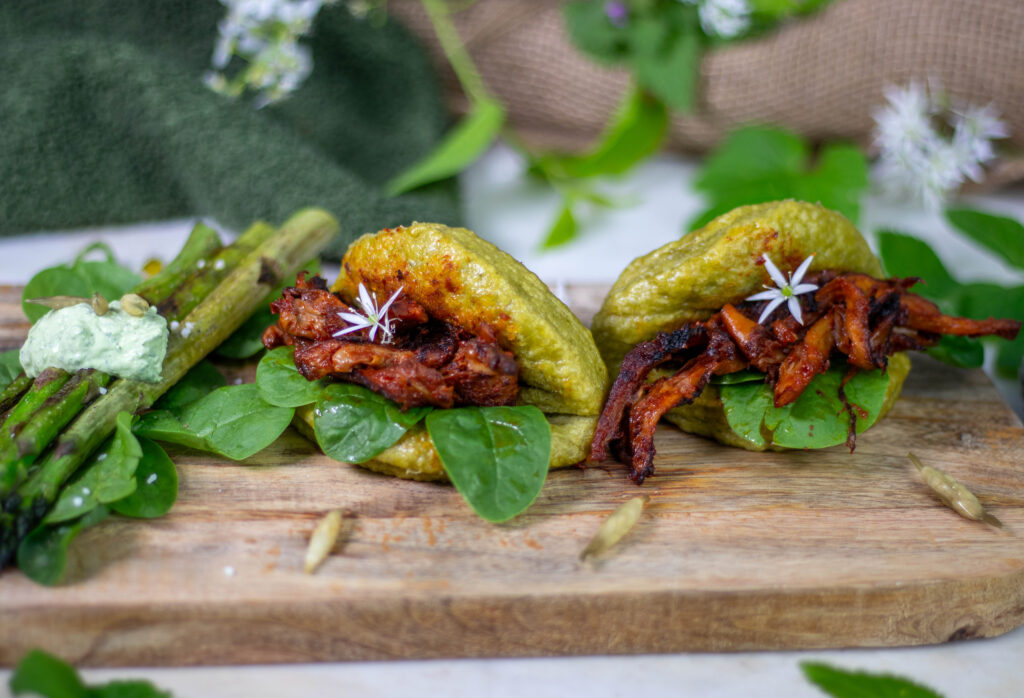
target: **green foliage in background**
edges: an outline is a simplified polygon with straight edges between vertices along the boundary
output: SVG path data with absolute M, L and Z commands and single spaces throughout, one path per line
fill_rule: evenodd
M 826 144 L 815 155 L 809 143 L 790 131 L 772 126 L 747 126 L 729 133 L 722 142 L 705 160 L 696 176 L 695 187 L 706 196 L 709 206 L 689 224 L 689 230 L 699 228 L 714 218 L 739 206 L 789 198 L 818 203 L 841 212 L 856 225 L 860 214 L 860 202 L 868 187 L 868 166 L 864 154 L 854 146 L 842 144 Z
M 18 664 L 10 678 L 9 687 L 14 696 L 40 696 L 44 698 L 171 698 L 171 693 L 160 690 L 147 681 L 141 680 L 117 680 L 98 685 L 86 685 L 74 668 L 57 657 L 37 649 L 29 652 Z
M 984 282 L 961 283 L 952 275 L 932 249 L 924 242 L 914 237 L 894 231 L 881 231 L 878 235 L 879 253 L 889 275 L 905 277 L 912 276 L 920 277 L 924 282 L 912 290 L 934 301 L 944 312 L 977 319 L 995 318 L 1011 318 L 1024 322 L 1024 284 L 1008 286 Z M 965 208 L 956 208 L 946 211 L 948 221 L 963 234 L 1003 259 L 1010 266 L 1024 271 L 1024 225 L 1015 220 Z M 943 339 L 939 346 L 929 350 L 930 354 L 946 360 L 948 356 L 959 357 L 959 365 L 978 366 L 982 359 L 979 340 L 949 337 Z M 1016 377 L 1024 359 L 1024 332 L 1014 340 L 992 339 L 996 346 L 996 368 L 1003 376 Z

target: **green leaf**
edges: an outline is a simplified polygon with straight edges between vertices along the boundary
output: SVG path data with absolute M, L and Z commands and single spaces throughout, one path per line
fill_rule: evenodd
M 104 519 L 109 512 L 105 506 L 98 506 L 77 520 L 50 525 L 44 523 L 33 530 L 23 539 L 18 548 L 17 558 L 19 568 L 33 581 L 46 586 L 54 586 L 62 581 L 65 573 L 70 545 L 82 530 Z
M 198 363 L 189 370 L 181 380 L 177 383 L 154 404 L 154 408 L 160 410 L 167 410 L 176 413 L 187 405 L 196 401 L 218 388 L 226 385 L 226 381 L 223 375 L 211 362 L 204 360 Z
M 629 28 L 635 75 L 638 83 L 673 108 L 684 113 L 690 111 L 695 101 L 701 54 L 701 39 L 696 26 L 679 31 L 658 17 L 646 16 L 631 22 Z
M 942 698 L 941 695 L 926 687 L 904 678 L 888 675 L 848 671 L 817 662 L 801 662 L 800 666 L 808 680 L 816 685 L 833 698 Z
M 25 299 L 62 295 L 88 298 L 96 291 L 109 300 L 116 300 L 140 283 L 142 277 L 115 262 L 110 248 L 103 243 L 94 243 L 83 250 L 71 265 L 60 265 L 43 269 L 32 277 L 23 289 L 22 306 L 26 316 L 33 324 L 50 310 L 43 306 L 25 303 Z M 106 261 L 86 261 L 85 256 L 94 249 L 103 250 Z
M 572 42 L 581 50 L 600 62 L 611 63 L 621 60 L 628 55 L 629 46 L 627 34 L 625 30 L 612 24 L 604 10 L 604 3 L 591 0 L 579 0 L 566 3 L 563 7 L 565 24 Z
M 84 278 L 91 290 L 88 295 L 97 292 L 110 301 L 120 299 L 124 294 L 128 293 L 141 282 L 141 277 L 136 273 L 113 262 L 80 261 L 73 265 L 72 270 Z
M 1013 219 L 966 208 L 947 209 L 946 215 L 951 224 L 975 241 L 997 254 L 1010 264 L 1020 269 L 1024 269 L 1024 225 Z
M 577 234 L 577 223 L 572 210 L 570 203 L 565 202 L 559 214 L 551 228 L 548 232 L 541 246 L 544 249 L 551 249 L 566 244 L 575 238 Z
M 153 410 L 140 416 L 135 425 L 134 430 L 135 434 L 140 437 L 145 437 L 159 441 L 176 444 L 203 451 L 214 451 L 212 445 L 205 439 L 186 429 L 172 412 L 165 410 Z
M 184 407 L 180 414 L 180 423 L 185 430 L 204 440 L 209 446 L 209 450 L 234 460 L 242 460 L 264 449 L 276 440 L 290 424 L 294 411 L 290 408 L 285 408 L 272 405 L 263 400 L 253 383 L 219 388 L 199 400 Z
M 251 357 L 263 350 L 262 335 L 266 328 L 276 322 L 273 314 L 265 307 L 260 307 L 223 342 L 215 350 L 217 355 L 231 359 L 243 359 Z
M 9 687 L 14 696 L 30 694 L 51 698 L 88 698 L 87 690 L 74 668 L 54 656 L 40 650 L 36 649 L 30 651 L 21 659 L 10 678 Z
M 710 193 L 717 192 L 742 183 L 759 182 L 781 174 L 796 174 L 800 172 L 810 152 L 806 143 L 792 132 L 774 127 L 760 126 L 749 126 L 740 128 L 728 134 L 719 146 L 708 155 L 694 181 L 694 186 L 699 190 Z
M 403 412 L 395 403 L 361 386 L 341 383 L 335 383 L 324 388 L 317 399 L 314 414 L 314 430 L 318 444 L 329 457 L 342 462 L 359 463 L 369 460 L 395 443 L 414 425 L 431 411 L 430 407 L 413 408 Z
M 318 397 L 325 388 L 325 382 L 307 380 L 299 371 L 294 361 L 294 347 L 284 346 L 275 348 L 264 355 L 258 365 L 256 373 L 256 384 L 261 397 L 270 404 L 282 407 L 298 407 L 316 402 Z
M 115 433 L 90 459 L 78 472 L 74 479 L 64 487 L 54 506 L 43 521 L 49 524 L 75 519 L 103 504 L 114 502 L 130 495 L 136 488 L 135 474 L 142 454 L 141 446 L 132 432 L 132 414 L 122 411 L 117 417 Z
M 739 206 L 790 198 L 819 203 L 840 212 L 855 222 L 859 216 L 861 198 L 868 184 L 866 158 L 856 147 L 840 144 L 831 144 L 822 149 L 815 162 L 810 159 L 810 148 L 802 139 L 787 130 L 764 126 L 749 126 L 732 131 L 708 158 L 695 179 L 695 187 L 707 195 L 710 206 L 689 225 L 690 230 L 701 227 L 714 218 Z
M 888 274 L 892 276 L 905 277 L 920 277 L 925 283 L 914 288 L 914 292 L 934 300 L 946 299 L 952 297 L 959 287 L 958 283 L 949 273 L 942 262 L 928 244 L 915 237 L 891 231 L 880 231 L 877 236 L 881 260 Z
M 136 434 L 160 441 L 172 443 L 217 454 L 233 460 L 242 460 L 262 450 L 274 442 L 289 425 L 294 413 L 294 409 L 274 406 L 262 399 L 255 384 L 243 384 L 218 388 L 200 399 L 185 406 L 176 414 L 166 410 L 155 410 L 140 416 L 135 428 Z
M 664 103 L 650 96 L 636 86 L 632 85 L 597 145 L 591 152 L 581 156 L 569 156 L 560 159 L 560 166 L 567 177 L 580 178 L 601 175 L 616 175 L 624 173 L 642 160 L 658 151 L 668 126 L 668 113 Z
M 938 344 L 925 350 L 927 354 L 947 364 L 963 368 L 977 368 L 982 366 L 984 361 L 984 349 L 980 340 L 964 337 L 949 335 L 945 335 L 940 338 Z
M 849 429 L 849 416 L 838 393 L 848 368 L 840 364 L 815 377 L 796 401 L 779 409 L 774 406 L 772 387 L 765 382 L 757 383 L 751 382 L 720 386 L 720 394 L 729 425 L 738 434 L 760 447 L 771 443 L 788 448 L 823 448 L 845 443 Z M 856 432 L 860 433 L 876 422 L 883 403 L 888 383 L 888 375 L 881 371 L 860 371 L 842 388 L 857 417 Z
M 136 518 L 157 518 L 169 512 L 176 500 L 178 489 L 177 473 L 173 462 L 156 442 L 141 436 L 138 440 L 142 451 L 142 455 L 135 472 L 136 489 L 126 497 L 112 503 L 113 510 L 119 514 Z
M 496 522 L 506 521 L 524 511 L 533 503 L 544 484 L 547 474 L 551 448 L 550 426 L 539 408 L 529 405 L 510 407 L 468 407 L 433 411 L 426 417 L 426 428 L 451 481 L 473 510 L 485 520 Z
M 65 266 L 56 266 L 43 269 L 34 275 L 24 287 L 22 295 L 22 309 L 29 321 L 33 324 L 51 309 L 44 306 L 25 302 L 31 298 L 40 298 L 61 295 L 66 295 L 84 298 L 91 296 L 92 292 L 88 280 Z
M 964 284 L 960 289 L 957 312 L 962 315 L 976 319 L 986 319 L 990 317 L 1015 319 L 1024 322 L 1024 286 L 1005 287 L 994 284 L 980 283 Z M 1002 374 L 1011 378 L 1016 378 L 1024 358 L 1024 331 L 1011 341 L 995 337 L 992 341 L 997 345 L 996 368 Z
M 754 382 L 757 383 L 765 381 L 765 374 L 754 370 L 744 370 L 728 374 L 720 375 L 716 375 L 711 378 L 710 383 L 717 385 L 729 385 Z
M 40 650 L 32 650 L 22 658 L 10 679 L 9 686 L 13 694 L 17 696 L 29 694 L 46 698 L 171 698 L 171 694 L 157 689 L 149 682 L 141 680 L 116 680 L 100 686 L 86 686 L 73 667 L 54 656 Z
M 21 350 L 16 349 L 0 353 L 0 390 L 5 388 L 18 377 L 22 371 L 19 355 Z
M 399 195 L 429 183 L 445 179 L 462 171 L 483 154 L 499 135 L 506 118 L 505 109 L 498 103 L 491 100 L 481 100 L 472 105 L 470 112 L 445 136 L 435 150 L 424 159 L 416 163 L 389 182 L 386 188 L 390 195 Z

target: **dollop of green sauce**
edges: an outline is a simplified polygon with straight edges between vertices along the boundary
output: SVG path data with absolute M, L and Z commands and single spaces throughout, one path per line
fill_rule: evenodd
M 113 301 L 104 315 L 98 316 L 90 305 L 85 303 L 49 312 L 34 324 L 18 356 L 28 377 L 35 377 L 47 368 L 53 367 L 71 371 L 87 368 L 97 369 L 118 377 L 148 382 L 158 382 L 161 378 L 162 366 L 166 353 L 169 335 L 166 320 L 151 306 L 143 316 L 133 316 L 122 310 L 120 301 Z

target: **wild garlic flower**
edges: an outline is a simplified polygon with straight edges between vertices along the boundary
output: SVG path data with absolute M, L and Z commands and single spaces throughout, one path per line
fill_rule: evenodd
M 358 287 L 358 302 L 362 309 L 364 314 L 345 312 L 339 312 L 338 316 L 350 324 L 350 326 L 333 334 L 335 338 L 366 328 L 370 328 L 369 337 L 371 342 L 376 341 L 377 330 L 381 330 L 381 343 L 386 344 L 393 342 L 392 319 L 388 318 L 388 312 L 391 306 L 405 287 L 400 287 L 382 306 L 378 306 L 376 294 L 370 294 L 361 281 Z
M 1007 137 L 1010 133 L 993 105 L 981 107 L 951 103 L 949 97 L 939 89 L 913 83 L 903 88 L 892 86 L 885 89 L 887 104 L 875 112 L 874 143 L 880 151 L 875 168 L 875 179 L 887 191 L 914 198 L 930 209 L 937 209 L 967 178 L 979 182 L 984 176 L 983 166 L 996 158 L 992 140 Z
M 335 0 L 221 0 L 228 13 L 218 25 L 218 36 L 211 62 L 213 69 L 204 76 L 205 83 L 217 92 L 236 97 L 248 90 L 256 92 L 255 105 L 259 108 L 283 99 L 300 86 L 312 71 L 312 57 L 309 48 L 299 43 L 299 39 L 308 34 L 315 18 L 322 6 Z M 234 56 L 241 59 L 246 65 L 231 79 L 224 73 Z
M 701 27 L 707 36 L 725 39 L 732 39 L 744 33 L 750 28 L 752 8 L 748 0 L 680 0 L 686 4 L 697 5 Z
M 749 301 L 770 300 L 758 319 L 759 324 L 764 322 L 779 305 L 786 302 L 790 312 L 799 323 L 803 325 L 802 312 L 797 296 L 818 289 L 817 284 L 801 283 L 813 259 L 813 254 L 806 258 L 796 270 L 791 273 L 788 282 L 766 253 L 764 266 L 777 288 L 764 285 L 767 290 L 745 298 Z

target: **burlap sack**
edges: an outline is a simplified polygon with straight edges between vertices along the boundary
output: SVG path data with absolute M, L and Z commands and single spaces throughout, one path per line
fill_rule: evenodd
M 725 131 L 736 125 L 751 122 L 782 124 L 815 140 L 844 139 L 869 144 L 873 110 L 884 104 L 883 87 L 927 80 L 937 81 L 952 95 L 977 104 L 995 103 L 1011 130 L 1013 146 L 1024 146 L 1024 0 L 837 0 L 817 14 L 791 22 L 762 37 L 707 52 L 701 66 L 700 104 L 696 114 L 674 118 L 668 147 L 698 153 L 712 147 Z M 582 54 L 568 40 L 559 3 L 548 0 L 480 0 L 456 15 L 456 24 L 487 85 L 509 108 L 512 123 L 526 141 L 535 145 L 572 149 L 584 146 L 600 133 L 629 79 L 625 70 L 601 67 Z M 417 0 L 391 0 L 388 8 L 428 44 L 442 73 L 450 103 L 457 110 L 465 109 L 465 101 Z M 1003 178 L 1023 175 L 1012 171 L 999 174 Z

